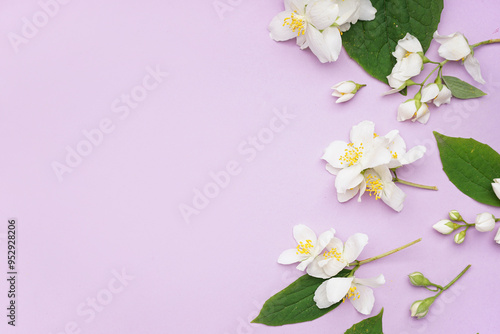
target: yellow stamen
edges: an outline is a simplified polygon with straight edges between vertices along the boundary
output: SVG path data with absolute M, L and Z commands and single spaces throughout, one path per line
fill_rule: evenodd
M 306 240 L 306 244 L 304 244 L 301 240 L 297 246 L 297 254 L 310 255 L 311 253 L 311 248 L 313 248 L 312 241 L 310 240 Z
M 356 164 L 363 155 L 364 148 L 362 143 L 360 143 L 359 147 L 355 147 L 353 143 L 349 143 L 347 148 L 345 150 L 345 154 L 339 158 L 339 159 L 343 165 L 345 162 L 349 166 Z
M 284 19 L 284 21 L 283 26 L 288 25 L 290 29 L 294 32 L 297 31 L 297 36 L 304 35 L 305 33 L 305 21 L 299 16 L 298 15 L 297 11 L 294 11 L 291 15 L 291 16 Z
M 392 155 L 393 159 L 397 159 L 398 157 L 398 156 L 397 152 L 394 152 L 390 151 L 390 152 Z
M 327 259 L 334 258 L 338 260 L 339 261 L 341 261 L 342 257 L 342 254 L 338 252 L 336 248 L 334 248 L 327 252 L 326 250 L 323 255 L 325 260 Z
M 358 289 L 354 286 L 351 286 L 347 293 L 345 297 L 344 297 L 342 302 L 344 302 L 348 299 L 355 300 L 360 298 L 360 294 L 356 291 Z
M 383 185 L 381 179 L 376 176 L 370 174 L 367 176 L 366 185 L 366 189 L 369 193 L 370 196 L 375 195 L 375 199 L 378 200 L 383 189 Z

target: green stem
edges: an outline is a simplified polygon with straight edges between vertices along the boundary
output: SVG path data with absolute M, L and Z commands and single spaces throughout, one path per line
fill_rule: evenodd
M 442 286 L 432 283 L 431 284 L 431 285 L 439 289 L 439 290 L 443 290 L 444 288 Z
M 500 43 L 500 39 L 491 39 L 489 40 L 484 41 L 471 45 L 472 49 L 473 48 L 483 45 L 496 43 Z
M 348 265 L 351 266 L 355 266 L 355 268 L 370 262 L 374 261 L 392 254 L 411 246 L 421 241 L 422 239 L 420 238 L 416 240 L 405 245 L 392 250 L 384 253 L 380 255 L 360 261 L 357 260 L 350 264 Z
M 398 182 L 406 185 L 424 189 L 432 190 L 436 190 L 437 192 L 438 188 L 435 186 L 429 186 L 418 184 L 412 182 L 406 181 L 400 179 L 396 177 L 393 178 L 393 182 Z
M 468 271 L 471 266 L 472 265 L 469 265 L 457 276 L 448 284 L 444 287 L 442 291 L 446 291 L 449 288 L 459 279 Z
M 422 85 L 422 88 L 425 83 L 430 77 L 437 69 L 442 67 L 441 63 L 438 63 L 438 67 L 437 65 L 428 75 L 424 80 L 421 85 Z

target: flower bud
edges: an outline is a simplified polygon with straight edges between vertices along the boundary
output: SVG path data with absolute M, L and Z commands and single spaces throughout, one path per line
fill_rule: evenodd
M 494 239 L 497 244 L 500 244 L 500 227 L 499 230 L 498 230 Z
M 452 221 L 462 221 L 463 219 L 459 212 L 455 210 L 453 210 L 449 212 L 449 216 Z
M 464 230 L 458 233 L 454 236 L 454 240 L 456 244 L 460 244 L 464 242 L 466 234 L 466 231 Z
M 440 233 L 444 234 L 446 235 L 451 233 L 455 230 L 461 226 L 457 224 L 452 222 L 449 220 L 440 220 L 440 221 L 433 225 L 433 228 Z
M 358 84 L 352 81 L 342 81 L 331 87 L 334 91 L 331 96 L 338 97 L 339 97 L 336 102 L 337 103 L 345 102 L 348 101 L 353 98 L 357 91 L 362 87 L 367 86 L 363 84 Z
M 433 284 L 421 273 L 419 272 L 415 272 L 409 275 L 410 283 L 415 286 L 429 286 Z
M 418 319 L 422 318 L 426 316 L 428 312 L 430 307 L 433 303 L 436 297 L 434 296 L 435 297 L 430 297 L 426 299 L 416 301 L 412 304 L 410 309 L 412 318 L 413 317 L 417 317 Z
M 475 228 L 480 232 L 488 232 L 492 231 L 495 227 L 495 218 L 492 214 L 488 213 L 482 213 L 477 215 L 475 222 Z

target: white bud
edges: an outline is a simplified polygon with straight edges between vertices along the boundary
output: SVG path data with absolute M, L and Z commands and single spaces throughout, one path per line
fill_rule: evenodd
M 458 224 L 456 224 L 450 221 L 445 219 L 446 220 L 441 220 L 435 224 L 433 226 L 434 229 L 440 233 L 447 235 L 448 234 L 452 233 L 458 226 Z
M 348 101 L 353 98 L 356 93 L 361 87 L 366 86 L 364 85 L 358 84 L 352 81 L 342 81 L 331 87 L 334 91 L 333 90 L 332 96 L 337 97 L 339 97 L 336 102 L 337 103 L 345 102 Z
M 488 232 L 492 231 L 495 227 L 495 218 L 492 214 L 488 213 L 482 213 L 477 215 L 475 222 L 475 228 L 480 232 Z

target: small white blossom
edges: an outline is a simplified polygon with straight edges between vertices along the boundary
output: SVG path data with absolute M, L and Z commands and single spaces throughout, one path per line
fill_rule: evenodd
M 451 233 L 456 229 L 455 226 L 456 224 L 452 222 L 449 220 L 440 220 L 440 221 L 433 225 L 433 228 L 440 233 L 446 235 Z
M 337 103 L 345 102 L 351 100 L 357 92 L 361 87 L 366 86 L 364 85 L 358 84 L 352 81 L 342 81 L 331 87 L 334 91 L 331 96 L 338 97 L 339 97 L 336 102 Z
M 432 100 L 433 103 L 438 107 L 443 104 L 449 104 L 451 100 L 452 95 L 451 91 L 445 86 L 446 85 L 433 83 L 428 85 L 422 89 L 422 93 L 421 102 L 427 103 Z
M 369 279 L 361 279 L 354 277 L 349 277 L 345 278 L 341 277 L 334 277 L 322 283 L 317 289 L 314 296 L 314 300 L 318 308 L 327 308 L 336 303 L 343 301 L 349 300 L 358 312 L 365 315 L 369 315 L 373 308 L 375 300 L 372 288 L 379 287 L 385 283 L 385 279 L 383 275 L 379 275 L 378 277 Z
M 417 38 L 408 33 L 403 39 L 399 40 L 395 50 L 392 54 L 396 59 L 396 63 L 392 70 L 391 74 L 387 77 L 389 84 L 393 89 L 390 93 L 398 91 L 402 89 L 406 86 L 406 81 L 420 73 L 423 67 L 423 50 L 421 45 Z
M 401 104 L 398 108 L 397 121 L 403 121 L 408 120 L 417 121 L 423 124 L 427 123 L 429 119 L 430 115 L 429 109 L 427 104 L 422 102 L 417 99 L 409 99 Z
M 479 83 L 484 84 L 485 82 L 481 74 L 479 63 L 473 54 L 473 50 L 464 35 L 458 32 L 448 35 L 440 36 L 436 30 L 433 37 L 440 45 L 438 52 L 440 56 L 448 60 L 455 61 L 462 59 L 467 72 Z

